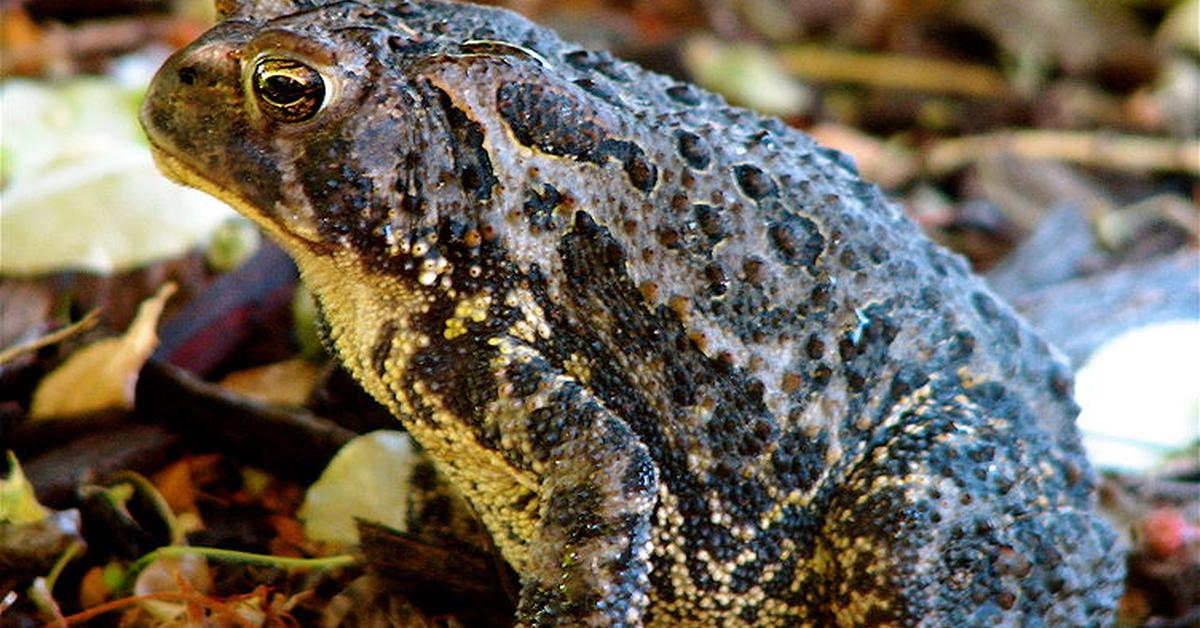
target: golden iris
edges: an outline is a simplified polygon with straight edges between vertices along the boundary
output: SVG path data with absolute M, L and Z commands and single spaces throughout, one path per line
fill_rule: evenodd
M 279 121 L 293 123 L 309 120 L 318 113 L 325 99 L 325 82 L 318 71 L 300 61 L 284 58 L 264 58 L 255 65 L 252 85 L 263 112 Z

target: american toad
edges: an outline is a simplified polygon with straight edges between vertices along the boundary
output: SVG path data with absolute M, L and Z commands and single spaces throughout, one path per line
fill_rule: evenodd
M 318 298 L 339 357 L 372 395 L 390 408 L 477 512 L 522 583 L 517 620 L 528 625 L 1089 624 L 1108 620 L 1122 576 L 1111 530 L 1094 514 L 1094 483 L 1076 431 L 1069 369 L 954 256 L 934 245 L 843 156 L 778 121 L 733 107 L 705 91 L 569 43 L 507 11 L 433 0 L 382 2 L 228 1 L 220 5 L 225 21 L 167 61 L 151 86 L 141 117 L 163 171 L 231 203 L 284 245 Z

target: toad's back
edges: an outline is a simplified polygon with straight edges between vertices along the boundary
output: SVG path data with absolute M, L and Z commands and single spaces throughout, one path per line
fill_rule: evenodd
M 930 242 L 841 155 L 774 120 L 729 106 L 706 92 L 568 43 L 510 13 L 462 4 L 433 2 L 252 4 L 224 8 L 230 19 L 169 61 L 154 83 L 142 116 L 164 171 L 227 200 L 267 229 L 293 254 L 322 305 L 340 357 L 373 395 L 391 408 L 473 506 L 522 580 L 520 619 L 530 623 L 866 623 L 1101 622 L 1112 608 L 1120 577 L 1110 531 L 1092 514 L 1093 482 L 1074 427 L 1069 373 L 1044 344 L 953 257 Z

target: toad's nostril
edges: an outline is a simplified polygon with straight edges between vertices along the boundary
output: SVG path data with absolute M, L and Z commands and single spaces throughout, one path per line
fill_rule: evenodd
M 177 70 L 177 74 L 179 82 L 186 85 L 193 85 L 197 77 L 198 73 L 194 67 L 190 66 L 186 66 Z

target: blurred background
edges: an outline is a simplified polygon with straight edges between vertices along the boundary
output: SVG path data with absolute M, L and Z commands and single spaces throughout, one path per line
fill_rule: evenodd
M 321 352 L 311 305 L 287 260 L 249 225 L 211 198 L 166 182 L 155 171 L 134 116 L 149 78 L 170 52 L 199 36 L 215 19 L 208 0 L 8 0 L 0 4 L 0 443 L 16 453 L 0 468 L 0 626 L 110 609 L 110 621 L 166 623 L 193 613 L 256 612 L 262 626 L 292 618 L 351 624 L 367 621 L 330 601 L 379 594 L 357 590 L 356 572 L 315 581 L 195 561 L 185 587 L 169 577 L 156 589 L 133 560 L 159 547 L 183 544 L 233 547 L 275 556 L 324 556 L 350 538 L 324 538 L 298 513 L 337 453 L 344 468 L 406 474 L 375 457 L 408 447 L 389 438 L 362 442 L 357 435 L 397 426 Z M 730 101 L 780 118 L 853 157 L 864 177 L 880 185 L 931 237 L 959 253 L 1071 360 L 1088 453 L 1102 472 L 1102 502 L 1129 549 L 1129 586 L 1121 608 L 1121 625 L 1200 626 L 1200 0 L 514 0 L 500 3 L 572 39 L 720 93 Z M 387 621 L 426 621 L 431 615 L 480 626 L 504 617 L 505 596 L 496 592 L 494 614 L 473 614 L 448 600 L 395 612 Z M 127 600 L 135 578 L 139 592 L 175 605 L 152 610 Z M 386 508 L 391 494 L 371 504 L 325 506 L 338 514 Z M 459 591 L 435 577 L 432 589 Z M 479 580 L 504 580 L 484 567 Z

